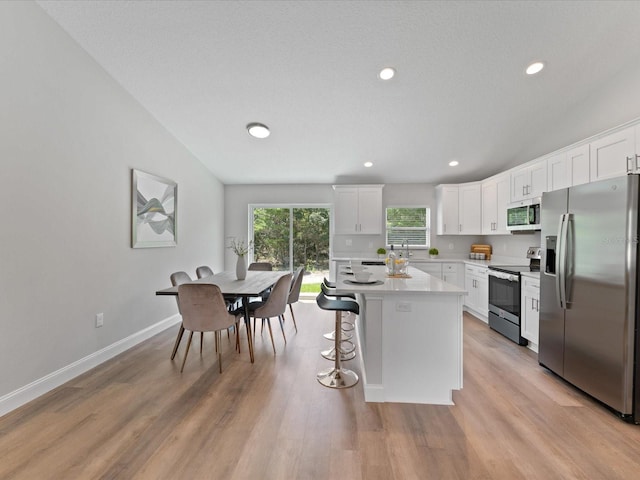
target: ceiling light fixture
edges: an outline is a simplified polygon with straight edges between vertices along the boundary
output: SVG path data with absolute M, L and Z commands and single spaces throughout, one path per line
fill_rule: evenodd
M 253 122 L 255 123 L 249 123 L 246 128 L 249 134 L 254 137 L 262 139 L 268 137 L 270 134 L 270 130 L 266 125 L 259 123 Z
M 367 162 L 365 162 L 364 165 L 365 167 L 369 168 L 373 166 L 373 163 L 369 161 Z
M 389 80 L 394 77 L 395 73 L 395 69 L 390 67 L 386 67 L 381 70 L 379 74 L 379 78 L 382 80 Z
M 449 166 L 455 166 L 459 165 L 459 162 L 455 160 L 449 162 Z
M 531 75 L 533 75 L 539 73 L 544 67 L 545 66 L 543 62 L 537 61 L 538 62 L 531 63 L 526 69 L 526 74 Z

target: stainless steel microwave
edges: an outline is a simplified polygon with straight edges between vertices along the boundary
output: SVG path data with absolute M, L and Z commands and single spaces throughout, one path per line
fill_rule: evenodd
M 540 198 L 535 198 L 537 199 L 526 200 L 510 205 L 507 209 L 507 230 L 512 231 L 535 230 L 540 230 L 540 214 L 541 208 Z

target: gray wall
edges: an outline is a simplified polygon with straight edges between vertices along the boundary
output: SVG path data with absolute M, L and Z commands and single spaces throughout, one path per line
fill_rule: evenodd
M 197 265 L 206 263 L 219 270 L 223 265 L 223 186 L 108 75 L 36 5 L 30 2 L 0 3 L 0 160 L 2 223 L 0 235 L 0 397 L 175 314 L 175 300 L 154 295 L 154 290 L 169 286 L 170 272 L 184 269 L 193 275 Z M 178 182 L 178 248 L 134 249 L 130 248 L 131 200 L 130 170 L 134 168 L 170 178 Z M 95 328 L 94 315 L 104 311 L 104 328 Z

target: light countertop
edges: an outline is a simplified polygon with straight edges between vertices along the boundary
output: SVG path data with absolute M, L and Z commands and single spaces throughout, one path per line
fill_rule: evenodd
M 337 273 L 336 286 L 336 294 L 354 293 L 371 294 L 424 294 L 431 295 L 435 294 L 440 295 L 466 295 L 467 291 L 452 284 L 443 281 L 436 277 L 409 266 L 408 272 L 411 278 L 389 278 L 386 274 L 386 268 L 382 266 L 366 266 L 366 270 L 372 272 L 371 280 L 378 280 L 383 282 L 382 284 L 370 285 L 365 284 L 357 285 L 345 282 L 345 280 L 354 280 L 353 275 L 345 274 L 342 269 Z

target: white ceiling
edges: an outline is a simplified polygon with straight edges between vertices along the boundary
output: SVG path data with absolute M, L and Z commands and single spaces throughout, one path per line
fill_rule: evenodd
M 599 97 L 631 67 L 640 66 L 640 2 L 588 1 L 584 2 L 378 1 L 232 1 L 73 1 L 38 2 L 94 59 L 224 183 L 328 183 L 356 181 L 394 183 L 434 183 L 479 180 L 614 126 L 640 116 L 640 102 L 628 100 L 615 107 L 615 118 L 599 118 L 584 105 Z M 260 141 L 247 135 L 245 125 L 256 121 L 269 125 L 273 135 Z M 523 75 L 527 63 L 542 58 L 548 67 L 535 77 Z M 397 76 L 387 83 L 376 77 L 383 65 L 397 68 Z M 460 160 L 456 168 L 446 166 L 451 159 Z M 362 167 L 365 160 L 375 163 L 369 170 Z

